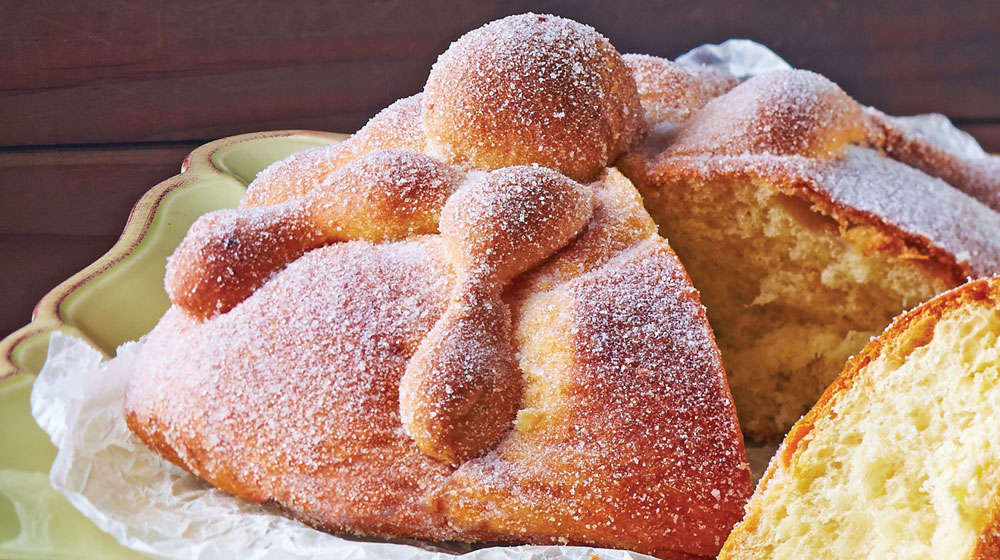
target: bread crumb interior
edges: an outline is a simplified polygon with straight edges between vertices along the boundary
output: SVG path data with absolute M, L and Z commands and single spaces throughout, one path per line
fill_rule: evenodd
M 724 181 L 662 185 L 642 192 L 648 210 L 685 265 L 704 302 L 720 348 L 743 429 L 753 439 L 778 439 L 809 409 L 842 369 L 847 358 L 861 350 L 871 337 L 880 333 L 895 316 L 950 287 L 930 270 L 927 263 L 867 249 L 879 243 L 881 232 L 863 225 L 844 230 L 832 219 L 820 214 L 801 199 L 779 193 L 775 187 L 757 179 L 728 179 Z
M 901 344 L 911 351 L 904 361 L 898 353 L 884 354 L 861 370 L 857 383 L 834 404 L 835 419 L 826 417 L 818 421 L 798 451 L 790 474 L 779 468 L 767 485 L 764 496 L 773 506 L 764 510 L 751 545 L 758 557 L 781 559 L 815 559 L 886 558 L 911 559 L 967 557 L 988 522 L 990 508 L 1000 486 L 1000 452 L 996 419 L 1000 414 L 997 337 L 1000 332 L 1000 311 L 979 303 L 968 312 L 954 312 L 938 322 L 928 343 Z M 903 337 L 922 337 L 910 328 Z

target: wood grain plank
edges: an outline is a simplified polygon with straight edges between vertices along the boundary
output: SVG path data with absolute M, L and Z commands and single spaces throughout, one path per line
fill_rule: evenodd
M 973 136 L 983 147 L 988 152 L 993 154 L 1000 155 L 1000 122 L 994 122 L 992 123 L 962 123 L 959 127 Z
M 183 159 L 197 144 L 159 146 L 12 150 L 0 152 L 0 234 L 32 234 L 84 236 L 117 236 L 121 232 L 132 206 L 144 192 L 156 184 L 178 173 Z
M 0 258 L 4 264 L 4 273 L 0 277 L 0 338 L 28 323 L 35 304 L 42 296 L 62 281 L 91 263 L 111 248 L 122 232 L 133 205 L 144 192 L 159 182 L 177 173 L 184 158 L 195 144 L 161 146 L 16 150 L 0 151 Z
M 827 74 L 858 99 L 895 115 L 934 111 L 964 119 L 1000 118 L 1000 4 L 994 0 L 973 0 L 957 5 L 927 0 L 908 2 L 848 0 L 818 3 L 787 0 L 734 3 L 714 0 L 704 2 L 620 0 L 611 7 L 605 2 L 531 1 L 456 3 L 444 0 L 352 2 L 218 0 L 211 3 L 151 0 L 116 3 L 0 0 L 0 124 L 0 146 L 177 140 L 218 137 L 257 130 L 292 128 L 351 131 L 392 100 L 419 91 L 436 56 L 463 32 L 503 15 L 531 10 L 557 13 L 594 25 L 622 50 L 674 57 L 699 44 L 746 36 L 769 45 L 795 65 Z
M 119 235 L 84 236 L 31 234 L 27 235 L 0 233 L 0 251 L 4 264 L 4 271 L 0 278 L 0 338 L 5 337 L 13 331 L 29 323 L 34 306 L 41 297 L 64 280 L 87 266 L 112 247 Z

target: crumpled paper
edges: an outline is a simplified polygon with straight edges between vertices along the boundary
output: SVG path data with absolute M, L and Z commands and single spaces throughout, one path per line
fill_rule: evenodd
M 311 529 L 267 507 L 255 505 L 218 490 L 192 476 L 147 449 L 126 427 L 121 410 L 124 392 L 140 343 L 130 343 L 119 348 L 117 357 L 102 364 L 100 354 L 80 340 L 54 332 L 45 366 L 35 382 L 31 398 L 33 416 L 59 449 L 50 474 L 51 484 L 100 528 L 126 546 L 151 555 L 169 558 L 202 560 L 239 558 L 247 560 L 329 558 L 375 560 L 432 560 L 461 558 L 471 560 L 545 559 L 633 559 L 649 557 L 625 551 L 557 546 L 494 547 L 468 551 L 468 546 L 445 547 L 421 542 L 373 542 L 344 538 Z M 791 66 L 762 45 L 746 40 L 731 40 L 719 45 L 703 45 L 676 59 L 679 64 L 721 66 L 741 79 Z M 956 128 L 942 115 L 923 115 L 897 119 L 911 131 L 927 136 L 946 149 L 971 159 L 986 155 L 972 137 Z M 748 448 L 753 471 L 759 476 L 776 446 Z
M 682 66 L 704 66 L 720 68 L 741 80 L 771 71 L 788 69 L 792 68 L 788 63 L 768 48 L 753 41 L 744 39 L 731 39 L 721 44 L 708 44 L 697 47 L 675 59 L 676 63 Z
M 101 355 L 80 339 L 54 332 L 51 338 L 47 362 L 35 381 L 31 397 L 32 414 L 59 450 L 50 473 L 51 484 L 101 529 L 134 550 L 160 557 L 189 560 L 231 559 L 254 560 L 297 560 L 326 558 L 380 560 L 431 560 L 456 559 L 456 551 L 469 550 L 466 544 L 451 550 L 428 543 L 378 542 L 355 540 L 317 531 L 289 518 L 272 508 L 256 505 L 221 491 L 191 475 L 152 452 L 127 428 L 122 411 L 124 392 L 141 343 L 129 343 L 119 348 L 117 358 L 101 363 Z M 649 557 L 625 551 L 561 546 L 487 547 L 462 554 L 459 558 L 471 560 L 548 559 L 585 560 L 635 560 Z
M 985 158 L 989 156 L 971 135 L 955 127 L 945 115 L 935 113 L 902 117 L 892 117 L 895 122 L 909 132 L 920 134 L 944 150 L 971 159 Z

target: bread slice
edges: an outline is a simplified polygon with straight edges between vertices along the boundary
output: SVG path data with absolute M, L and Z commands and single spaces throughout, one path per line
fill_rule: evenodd
M 827 390 L 817 405 L 793 427 L 770 465 L 748 506 L 747 514 L 728 539 L 719 559 L 828 559 L 879 558 L 918 559 L 1000 558 L 1000 345 L 1000 277 L 975 281 L 938 297 L 901 317 L 846 365 L 842 374 Z
M 639 187 L 648 210 L 681 259 L 702 296 L 720 347 L 744 432 L 755 439 L 778 440 L 816 400 L 848 359 L 901 312 L 973 277 L 1000 272 L 1000 214 L 945 181 L 883 154 L 872 128 L 891 126 L 882 115 L 877 122 L 830 80 L 806 71 L 778 71 L 755 77 L 713 98 L 720 88 L 702 95 L 700 103 L 672 113 L 645 100 L 646 115 L 691 115 L 678 122 L 652 123 L 653 135 L 617 164 Z M 649 99 L 648 88 L 664 87 L 643 77 L 651 71 L 637 72 L 640 94 Z M 629 57 L 633 69 L 656 61 Z M 661 73 L 686 71 L 663 61 Z

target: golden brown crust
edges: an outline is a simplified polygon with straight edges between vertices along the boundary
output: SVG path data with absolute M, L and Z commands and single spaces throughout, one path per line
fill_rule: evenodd
M 381 113 L 341 147 L 312 150 L 266 169 L 254 182 L 227 229 L 193 233 L 187 245 L 218 249 L 200 260 L 176 256 L 180 281 L 229 269 L 246 284 L 219 293 L 205 292 L 194 306 L 179 298 L 148 337 L 124 402 L 129 426 L 157 452 L 219 487 L 256 502 L 273 501 L 292 516 L 323 529 L 366 535 L 433 539 L 582 544 L 628 548 L 673 559 L 714 556 L 750 494 L 749 472 L 732 400 L 702 305 L 677 257 L 657 232 L 633 186 L 618 173 L 603 169 L 642 132 L 643 121 L 635 84 L 617 52 L 593 29 L 558 18 L 528 14 L 495 23 L 460 40 L 436 65 L 423 98 L 404 99 Z M 228 236 L 251 239 L 255 254 L 275 249 L 259 260 L 225 251 Z M 503 49 L 525 55 L 516 60 L 496 56 Z M 416 152 L 446 157 L 448 165 Z M 456 170 L 454 162 L 481 169 Z
M 550 292 L 551 299 L 571 302 L 572 315 L 557 317 L 550 327 L 571 335 L 556 337 L 572 350 L 574 366 L 563 383 L 565 397 L 558 407 L 550 406 L 545 418 L 502 444 L 486 461 L 464 464 L 447 488 L 455 501 L 453 517 L 490 533 L 522 534 L 535 540 L 546 534 L 565 535 L 570 541 L 601 545 L 607 542 L 628 542 L 628 548 L 660 555 L 674 549 L 705 556 L 714 554 L 721 542 L 714 540 L 742 515 L 737 507 L 748 472 L 741 465 L 741 456 L 724 451 L 738 434 L 738 426 L 722 419 L 730 414 L 726 401 L 707 397 L 715 392 L 709 386 L 724 390 L 719 378 L 712 382 L 698 377 L 719 367 L 718 353 L 686 347 L 682 340 L 666 341 L 679 331 L 692 335 L 707 327 L 694 291 L 678 290 L 674 282 L 687 283 L 686 275 L 665 243 L 649 240 L 607 265 Z M 514 493 L 496 485 L 498 480 L 519 481 Z M 671 397 L 647 400 L 642 394 L 667 394 Z M 714 452 L 693 450 L 706 442 Z M 615 471 L 614 480 L 606 480 L 601 472 Z M 542 307 L 553 301 L 543 297 L 535 303 Z M 672 377 L 678 370 L 685 370 L 684 379 Z M 696 314 L 677 313 L 682 307 Z
M 633 78 L 618 53 L 605 38 L 588 26 L 553 16 L 526 14 L 495 21 L 460 38 L 435 63 L 423 92 L 423 123 L 432 152 L 451 162 L 465 162 L 477 168 L 492 169 L 514 165 L 535 163 L 557 170 L 576 180 L 592 180 L 643 132 L 644 121 Z
M 958 155 L 936 145 L 925 137 L 906 131 L 890 117 L 873 108 L 866 108 L 869 126 L 867 141 L 872 147 L 880 150 L 888 156 L 943 180 L 994 209 L 1000 212 L 1000 156 L 984 156 L 980 158 L 972 158 Z
M 399 387 L 402 426 L 420 450 L 427 455 L 450 465 L 457 465 L 483 454 L 494 447 L 507 434 L 519 408 L 522 391 L 522 375 L 515 361 L 516 349 L 512 343 L 510 311 L 500 298 L 499 291 L 480 289 L 471 290 L 459 280 L 453 288 L 461 293 L 452 296 L 448 307 L 410 360 Z
M 384 535 L 411 524 L 415 535 L 430 537 L 422 486 L 448 474 L 448 467 L 422 454 L 399 427 L 398 383 L 409 359 L 444 308 L 451 278 L 437 242 L 429 240 L 395 244 L 339 243 L 313 251 L 291 264 L 232 311 L 199 323 L 172 308 L 147 339 L 142 362 L 126 394 L 126 410 L 138 420 L 133 425 L 163 426 L 160 436 L 183 466 L 221 488 L 255 501 L 274 500 L 323 526 L 337 530 Z
M 987 560 L 1000 558 L 1000 492 L 992 500 L 993 505 L 990 512 L 990 519 L 983 531 L 978 537 L 975 547 L 970 557 L 970 560 Z
M 702 108 L 711 97 L 715 90 L 704 91 L 700 81 L 696 76 L 679 65 L 667 59 L 642 54 L 625 54 L 623 59 L 636 82 L 637 89 L 647 122 L 653 124 L 665 122 L 677 124 L 686 120 L 696 111 Z
M 442 213 L 441 234 L 456 281 L 449 306 L 411 359 L 399 388 L 403 426 L 423 453 L 455 465 L 490 450 L 508 430 L 520 403 L 521 373 L 514 360 L 516 352 L 512 345 L 510 312 L 500 295 L 512 279 L 554 254 L 580 232 L 589 219 L 592 208 L 591 191 L 557 172 L 541 167 L 521 166 L 504 168 L 469 181 L 449 199 Z
M 239 206 L 244 207 L 273 205 L 300 198 L 323 183 L 331 175 L 350 162 L 367 153 L 376 150 L 401 150 L 425 153 L 426 141 L 420 122 L 421 93 L 397 101 L 377 114 L 359 131 L 343 142 L 314 148 L 296 154 L 262 171 L 249 186 Z
M 801 70 L 784 70 L 765 73 L 749 79 L 723 95 L 708 102 L 702 111 L 681 130 L 667 149 L 665 156 L 763 154 L 800 156 L 824 159 L 839 156 L 848 144 L 863 139 L 866 133 L 864 115 L 860 106 L 837 86 L 819 74 Z
M 550 336 L 567 350 L 568 364 L 546 366 L 547 381 L 528 379 L 526 393 L 540 394 L 535 384 L 561 378 L 565 391 L 524 401 L 536 410 L 534 422 L 519 422 L 492 452 L 454 468 L 423 453 L 402 429 L 398 389 L 409 360 L 446 309 L 456 282 L 442 238 L 433 235 L 399 243 L 341 243 L 309 252 L 228 313 L 198 323 L 172 309 L 149 338 L 125 403 L 131 427 L 158 451 L 221 488 L 256 501 L 274 500 L 299 519 L 326 529 L 371 535 L 545 543 L 560 542 L 629 548 L 673 559 L 712 555 L 740 515 L 750 487 L 738 423 L 702 307 L 673 251 L 657 238 L 633 188 L 616 173 L 591 186 L 596 206 L 586 229 L 542 268 L 518 278 L 506 292 L 518 340 Z M 528 323 L 531 316 L 552 312 L 540 331 Z
M 645 239 L 657 236 L 657 227 L 642 205 L 642 200 L 632 183 L 615 169 L 609 169 L 592 185 L 594 205 L 590 219 L 581 233 L 559 252 L 559 258 L 545 262 L 521 276 L 515 286 L 519 290 L 527 293 L 547 291 L 573 278 L 587 273 L 605 264 L 626 249 Z
M 276 271 L 308 250 L 333 242 L 352 240 L 382 241 L 402 239 L 410 235 L 436 233 L 441 210 L 465 174 L 422 154 L 400 150 L 371 150 L 331 173 L 301 196 L 272 206 L 249 206 L 241 209 L 213 212 L 198 219 L 174 253 L 167 268 L 166 287 L 173 303 L 199 319 L 226 312 L 246 298 Z M 287 167 L 296 169 L 299 159 L 293 159 L 275 168 L 275 173 L 283 177 Z
M 310 218 L 323 233 L 327 241 L 364 240 L 375 242 L 398 240 L 410 235 L 431 234 L 437 231 L 439 218 L 447 200 L 464 178 L 464 173 L 423 154 L 405 150 L 385 150 L 377 149 L 365 153 L 331 174 L 302 198 Z
M 224 210 L 205 215 L 198 219 L 173 254 L 167 264 L 165 285 L 172 302 L 193 316 L 201 319 L 229 311 L 263 284 L 273 272 L 299 257 L 308 250 L 322 245 L 324 240 L 311 222 L 305 218 L 302 206 L 292 204 L 242 210 Z

